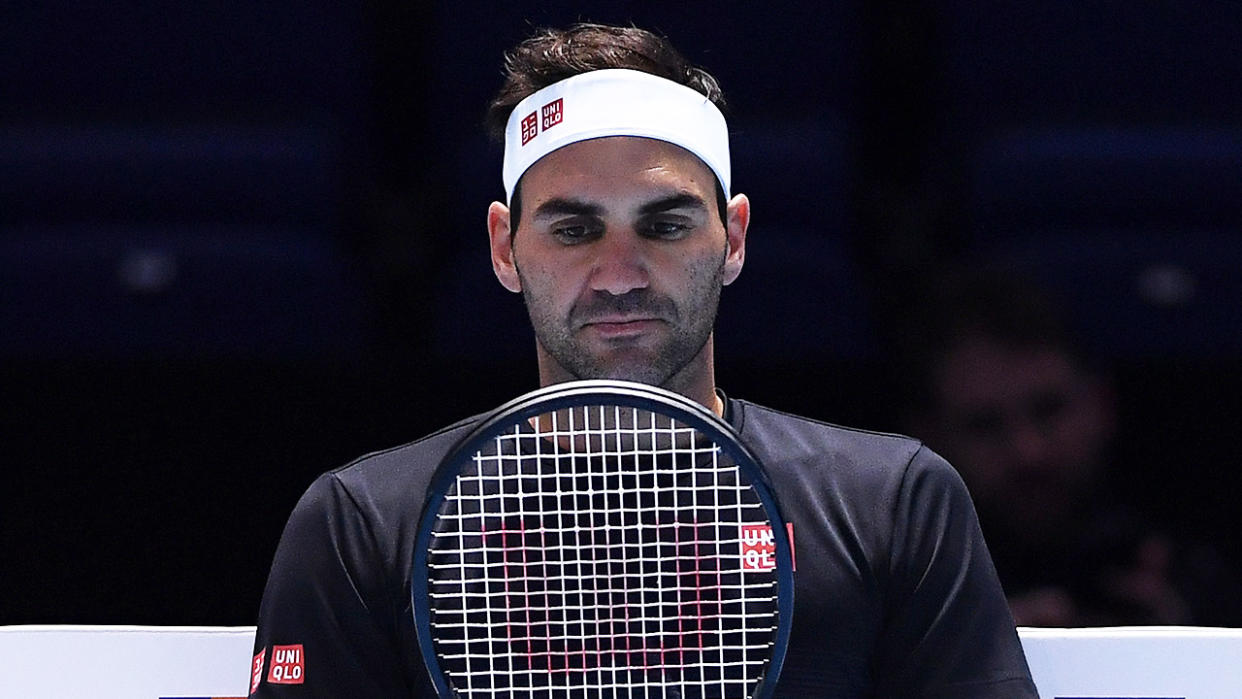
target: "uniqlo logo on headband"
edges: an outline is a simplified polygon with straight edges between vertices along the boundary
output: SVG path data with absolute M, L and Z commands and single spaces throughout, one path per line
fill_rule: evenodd
M 742 571 L 770 571 L 776 568 L 775 552 L 775 544 L 771 526 L 757 524 L 753 525 L 740 525 Z M 786 525 L 794 571 L 796 569 L 796 559 L 794 551 L 793 523 L 789 521 Z
M 538 120 L 536 112 L 532 112 L 527 116 L 523 118 L 520 124 L 521 128 L 521 142 L 523 146 L 536 136 L 538 132 Z
M 541 109 L 542 115 L 542 129 L 545 131 L 563 120 L 563 98 L 559 98 L 545 105 Z
M 278 645 L 272 646 L 271 664 L 267 679 L 270 684 L 304 684 L 305 664 L 303 644 L 296 645 Z

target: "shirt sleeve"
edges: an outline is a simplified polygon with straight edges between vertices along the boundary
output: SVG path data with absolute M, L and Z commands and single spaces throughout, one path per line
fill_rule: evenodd
M 335 474 L 324 474 L 307 491 L 296 506 L 281 537 L 261 603 L 251 672 L 250 697 L 376 697 L 431 696 L 430 692 L 414 685 L 398 635 L 397 612 L 409 606 L 393 598 L 376 540 L 363 514 Z
M 980 699 L 1038 698 L 1017 633 L 966 487 L 954 469 L 927 448 L 921 447 L 908 465 L 895 506 L 886 620 L 879 651 L 876 696 L 914 696 L 926 698 Z

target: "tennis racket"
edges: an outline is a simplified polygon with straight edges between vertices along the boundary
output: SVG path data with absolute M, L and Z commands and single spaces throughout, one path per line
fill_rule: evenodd
M 661 388 L 619 381 L 577 381 L 536 390 L 499 408 L 458 444 L 433 475 L 417 535 L 412 573 L 412 602 L 419 643 L 430 676 L 440 697 L 592 697 L 767 698 L 774 690 L 788 640 L 793 606 L 792 555 L 787 531 L 760 464 L 728 425 L 698 404 Z

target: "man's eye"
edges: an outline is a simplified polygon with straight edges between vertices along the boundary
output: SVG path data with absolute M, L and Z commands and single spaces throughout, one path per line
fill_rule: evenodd
M 652 237 L 668 239 L 675 239 L 684 236 L 692 228 L 687 224 L 682 222 L 672 221 L 652 221 L 648 227 L 648 235 Z
M 1063 415 L 1069 407 L 1070 397 L 1063 392 L 1055 391 L 1047 391 L 1034 396 L 1029 402 L 1027 406 L 1028 415 L 1033 422 L 1041 427 L 1046 428 Z
M 592 229 L 586 225 L 571 225 L 553 228 L 552 234 L 559 240 L 566 243 L 575 243 L 584 241 L 590 238 L 592 234 Z
M 993 440 L 998 438 L 1004 430 L 1005 419 L 999 411 L 987 410 L 971 411 L 963 416 L 960 422 L 960 428 L 972 438 Z

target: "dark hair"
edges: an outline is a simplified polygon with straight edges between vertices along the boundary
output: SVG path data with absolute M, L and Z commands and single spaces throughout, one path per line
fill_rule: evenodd
M 503 144 L 508 117 L 519 102 L 539 90 L 569 77 L 597 70 L 619 68 L 643 71 L 668 79 L 696 90 L 704 95 L 723 112 L 725 108 L 724 96 L 715 78 L 683 57 L 666 38 L 640 28 L 581 23 L 566 29 L 540 29 L 506 54 L 504 66 L 505 82 L 489 104 L 485 122 L 489 136 Z M 727 220 L 723 190 L 717 181 L 717 198 L 722 222 Z M 515 188 L 511 209 L 514 227 L 520 215 L 518 189 Z
M 1048 349 L 1062 354 L 1081 367 L 1090 369 L 1091 361 L 1080 345 L 1055 298 L 1031 279 L 1015 271 L 999 267 L 980 267 L 943 269 L 941 277 L 921 288 L 921 296 L 907 307 L 898 320 L 895 341 L 895 363 L 911 405 L 927 407 L 933 401 L 932 378 L 935 367 L 965 339 L 978 335 L 1014 349 Z

